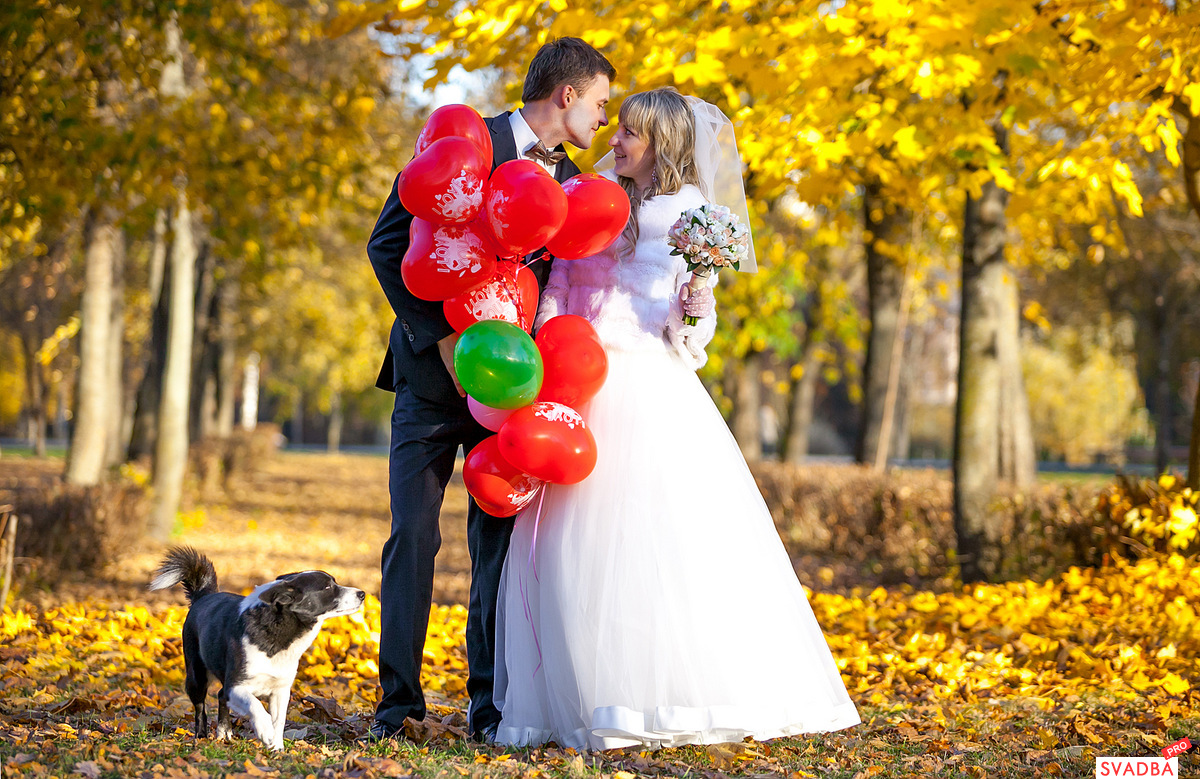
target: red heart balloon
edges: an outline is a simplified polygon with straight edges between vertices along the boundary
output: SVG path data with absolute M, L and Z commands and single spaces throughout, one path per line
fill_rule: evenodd
M 438 108 L 430 114 L 418 136 L 415 146 L 415 152 L 418 156 L 435 141 L 445 137 L 463 137 L 475 143 L 490 164 L 493 154 L 490 131 L 480 114 L 470 106 L 459 104 L 452 104 Z
M 488 178 L 491 160 L 484 158 L 483 153 L 475 143 L 463 137 L 445 137 L 433 142 L 420 154 L 410 161 L 400 174 L 397 186 L 400 199 L 405 208 L 416 217 L 440 224 L 469 222 L 477 217 L 483 205 L 484 185 Z
M 560 184 L 541 166 L 529 159 L 507 161 L 497 167 L 488 182 L 485 205 L 488 220 L 502 251 L 502 256 L 517 257 L 526 255 L 544 246 L 547 240 L 558 232 L 565 222 L 567 214 L 567 198 Z
M 595 439 L 578 412 L 568 406 L 551 402 L 536 402 L 515 411 L 504 423 L 498 435 L 499 450 L 502 457 L 517 469 L 548 482 L 562 484 L 574 484 L 586 478 L 595 467 L 597 455 Z
M 628 195 L 620 185 L 597 174 L 580 174 L 571 178 L 562 185 L 568 203 L 567 216 L 564 226 L 546 242 L 546 249 L 556 258 L 572 260 L 593 255 L 609 247 L 620 235 L 629 220 L 630 206 Z
M 498 436 L 492 435 L 480 442 L 465 457 L 463 469 L 463 479 L 467 490 L 485 512 L 498 517 L 510 517 L 517 513 L 535 497 L 543 482 L 515 468 L 503 458 L 498 449 Z
M 499 319 L 518 325 L 528 333 L 531 329 L 537 306 L 539 292 L 536 275 L 528 268 L 520 267 L 514 274 L 510 263 L 499 263 L 510 267 L 499 267 L 488 281 L 462 294 L 446 300 L 442 306 L 448 322 L 456 331 L 461 332 L 477 321 L 489 319 Z
M 483 283 L 495 273 L 496 263 L 494 249 L 486 235 L 481 233 L 478 221 L 462 225 L 434 225 L 422 219 L 414 218 L 410 230 L 410 245 L 401 264 L 402 277 L 409 291 L 418 298 L 431 301 L 443 300 L 457 296 Z
M 517 275 L 517 284 L 523 312 L 525 316 L 521 325 L 526 332 L 531 332 L 540 298 L 540 289 L 536 273 L 523 265 Z
M 547 320 L 539 330 L 535 341 L 543 360 L 544 375 L 542 387 L 536 399 L 540 402 L 555 402 L 576 408 L 592 398 L 605 382 L 608 368 L 606 353 L 594 328 L 585 318 L 574 315 L 560 315 Z

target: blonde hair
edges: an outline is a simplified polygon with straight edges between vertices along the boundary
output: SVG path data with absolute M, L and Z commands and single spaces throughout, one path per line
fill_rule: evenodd
M 695 119 L 691 107 L 683 96 L 673 87 L 664 87 L 632 95 L 622 103 L 619 113 L 619 122 L 648 143 L 655 156 L 654 174 L 650 188 L 640 192 L 632 178 L 618 177 L 618 182 L 628 194 L 631 205 L 630 218 L 622 235 L 625 239 L 625 252 L 631 252 L 638 239 L 638 211 L 642 202 L 657 195 L 677 193 L 685 184 L 701 185 L 695 158 Z

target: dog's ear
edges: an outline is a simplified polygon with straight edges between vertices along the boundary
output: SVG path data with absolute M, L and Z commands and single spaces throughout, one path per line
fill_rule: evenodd
M 280 606 L 292 604 L 296 599 L 296 589 L 290 585 L 286 584 L 278 584 L 267 589 L 260 594 L 259 598 L 262 602 L 273 606 L 280 605 Z

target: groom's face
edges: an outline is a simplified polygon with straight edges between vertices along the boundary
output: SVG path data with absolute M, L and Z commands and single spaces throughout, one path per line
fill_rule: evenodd
M 564 122 L 567 133 L 567 141 L 581 150 L 589 148 L 593 141 L 599 128 L 608 124 L 606 106 L 609 98 L 610 84 L 608 77 L 599 73 L 582 92 L 575 92 L 572 88 L 573 98 L 565 107 Z

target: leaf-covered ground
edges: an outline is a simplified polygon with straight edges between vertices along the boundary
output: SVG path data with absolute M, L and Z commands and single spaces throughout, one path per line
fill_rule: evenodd
M 377 694 L 378 602 L 372 597 L 363 613 L 329 622 L 303 660 L 289 710 L 286 753 L 265 753 L 244 729 L 232 743 L 193 739 L 191 706 L 182 690 L 181 624 L 185 613 L 182 592 L 148 593 L 143 590 L 160 552 L 146 548 L 98 582 L 70 582 L 51 591 L 25 591 L 4 613 L 0 629 L 0 753 L 4 776 L 163 777 L 252 776 L 374 777 L 379 776 L 680 776 L 985 777 L 1092 776 L 1097 755 L 1151 756 L 1179 736 L 1200 734 L 1200 624 L 1200 569 L 1181 557 L 1147 560 L 1096 571 L 1074 570 L 1046 583 L 1024 582 L 939 593 L 904 588 L 814 592 L 811 600 L 865 723 L 846 732 L 774 741 L 644 752 L 630 750 L 594 755 L 556 749 L 502 750 L 464 740 L 464 609 L 457 605 L 434 606 L 422 678 L 432 710 L 425 723 L 412 723 L 407 740 L 362 748 L 353 739 L 366 729 Z M 386 534 L 386 463 L 374 458 L 283 455 L 218 501 L 201 502 L 184 515 L 180 539 L 212 557 L 225 589 L 240 590 L 285 571 L 319 566 L 345 582 L 379 593 L 378 551 Z M 466 499 L 457 481 L 448 497 L 435 597 L 443 604 L 463 603 L 467 580 L 462 515 Z M 1181 775 L 1194 775 L 1200 758 L 1189 752 L 1180 761 Z M 728 614 L 729 628 L 753 633 L 756 627 Z M 761 667 L 757 683 L 771 685 L 771 668 Z

